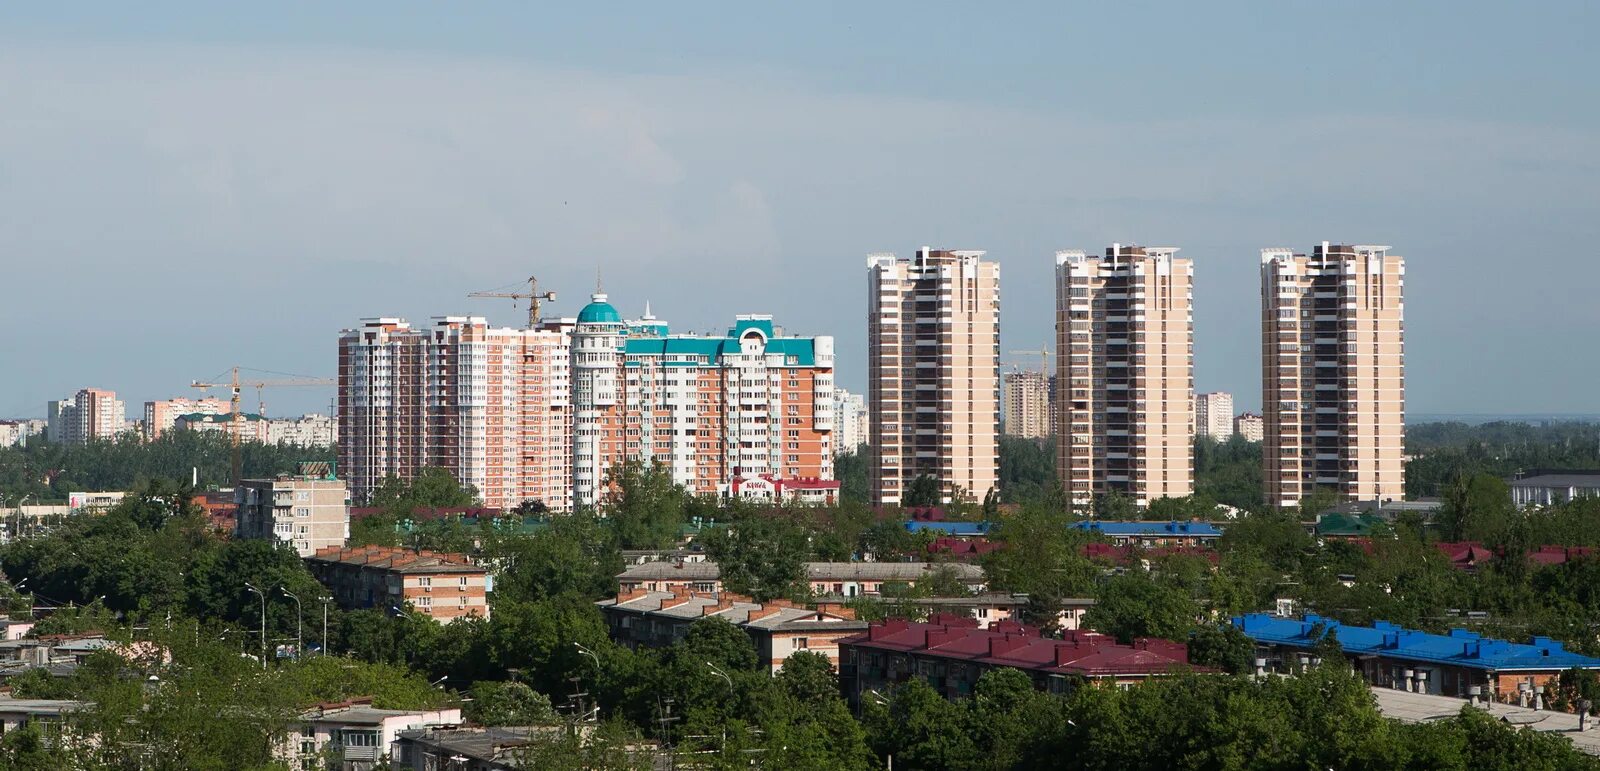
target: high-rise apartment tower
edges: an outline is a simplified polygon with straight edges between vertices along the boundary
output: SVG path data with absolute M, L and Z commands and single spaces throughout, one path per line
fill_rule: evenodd
M 1195 405 L 1196 434 L 1219 441 L 1226 442 L 1233 434 L 1233 398 L 1229 392 L 1211 392 L 1197 395 Z
M 1003 378 L 1004 388 L 1003 410 L 1004 420 L 1004 432 L 1011 436 L 1036 439 L 1048 437 L 1053 431 L 1052 385 L 1054 379 L 1041 372 L 1017 370 L 1005 373 Z
M 1308 256 L 1279 248 L 1261 250 L 1265 491 L 1269 505 L 1293 506 L 1318 486 L 1349 500 L 1399 499 L 1403 496 L 1404 470 L 1403 450 L 1405 393 L 1403 315 L 1404 259 L 1390 254 L 1388 246 L 1322 244 Z
M 1078 250 L 1056 253 L 1058 384 L 1058 474 L 1075 505 L 1089 504 L 1095 496 L 1118 491 L 1142 507 L 1157 498 L 1187 496 L 1193 492 L 1192 261 L 1173 257 L 1177 248 L 1116 245 L 1106 250 L 1104 257 L 1090 257 Z
M 999 363 L 999 264 L 983 259 L 983 251 L 945 251 L 923 247 L 909 260 L 888 253 L 868 256 L 868 357 L 872 498 L 876 504 L 900 504 L 914 480 L 925 475 L 937 482 L 942 502 L 957 496 L 979 500 L 998 485 Z

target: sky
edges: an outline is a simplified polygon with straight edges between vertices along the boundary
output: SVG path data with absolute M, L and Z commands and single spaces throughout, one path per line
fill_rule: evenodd
M 1600 270 L 1600 101 L 1588 52 L 1600 5 L 1592 2 L 1236 3 L 765 3 L 535 4 L 487 2 L 27 3 L 0 8 L 0 417 L 42 415 L 45 403 L 87 386 L 114 388 L 131 404 L 190 393 L 187 383 L 240 367 L 333 377 L 338 331 L 371 316 L 485 315 L 498 324 L 520 325 L 524 309 L 466 295 L 535 276 L 559 296 L 548 312 L 575 315 L 600 275 L 613 302 L 628 316 L 650 307 L 678 331 L 720 331 L 738 313 L 770 313 L 791 333 L 835 336 L 841 386 L 865 388 L 865 254 L 932 247 L 985 250 L 1002 265 L 1002 350 L 1034 349 L 1053 340 L 1052 257 L 1058 249 L 1102 250 L 1113 242 L 1176 246 L 1195 263 L 1195 387 L 1233 392 L 1239 409 L 1259 406 L 1259 249 L 1331 242 L 1388 244 L 1407 259 L 1407 369 L 1410 413 L 1595 413 L 1600 357 L 1592 356 Z M 326 411 L 331 388 L 269 391 L 269 414 Z M 1037 366 L 1037 356 L 1005 354 L 1006 362 Z

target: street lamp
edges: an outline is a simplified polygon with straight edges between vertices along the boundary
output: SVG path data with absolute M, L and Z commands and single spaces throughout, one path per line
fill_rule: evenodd
M 303 607 L 300 598 L 283 587 L 280 587 L 280 592 L 284 595 L 294 600 L 297 608 L 297 633 L 296 640 L 295 657 L 297 661 L 301 658 L 303 647 Z
M 730 707 L 733 697 L 733 684 L 730 676 L 724 671 L 709 660 L 705 663 L 715 674 L 725 680 L 729 689 L 729 695 Z M 726 721 L 724 720 L 722 724 L 721 741 L 722 739 L 722 748 L 725 752 L 726 746 Z
M 578 642 L 574 641 L 574 646 L 584 655 L 588 656 L 594 661 L 598 676 L 601 666 L 597 654 L 592 650 Z
M 261 590 L 247 581 L 244 585 L 248 591 L 255 593 L 260 599 L 261 604 L 260 619 L 261 662 L 264 671 L 267 666 L 267 650 L 265 617 L 266 611 L 266 596 Z

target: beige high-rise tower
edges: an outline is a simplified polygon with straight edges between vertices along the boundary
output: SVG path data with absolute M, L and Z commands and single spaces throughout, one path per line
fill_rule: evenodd
M 1403 291 L 1404 259 L 1388 254 L 1388 246 L 1322 244 L 1309 256 L 1274 247 L 1261 252 L 1263 365 L 1264 468 L 1267 503 L 1276 506 L 1294 506 L 1316 487 L 1326 487 L 1347 500 L 1399 499 L 1403 497 L 1404 385 Z
M 1112 245 L 1102 257 L 1089 257 L 1080 251 L 1061 251 L 1056 256 L 1058 383 L 1058 474 L 1071 500 L 1078 505 L 1090 504 L 1094 496 L 1119 491 L 1142 507 L 1158 497 L 1184 497 L 1193 493 L 1192 260 L 1174 258 L 1177 248 Z
M 983 251 L 945 251 L 923 247 L 909 260 L 890 254 L 868 255 L 868 350 L 872 500 L 878 504 L 899 504 L 915 479 L 926 475 L 939 483 L 941 501 L 949 501 L 955 493 L 977 501 L 998 484 L 999 362 L 999 264 L 983 260 Z
M 1046 373 L 1027 370 L 1017 370 L 1005 374 L 1003 378 L 1004 397 L 1003 402 L 1004 430 L 1007 435 L 1024 438 L 1037 439 L 1048 437 L 1054 431 L 1053 420 L 1054 412 L 1051 402 L 1053 380 Z

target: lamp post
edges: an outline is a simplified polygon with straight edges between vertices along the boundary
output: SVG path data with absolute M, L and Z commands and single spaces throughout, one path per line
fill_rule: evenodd
M 266 611 L 266 595 L 251 583 L 247 582 L 244 584 L 248 591 L 255 593 L 260 599 L 261 604 L 260 619 L 261 663 L 264 671 L 267 666 L 267 650 L 265 617 Z
M 284 595 L 294 600 L 297 608 L 297 617 L 295 657 L 297 661 L 301 658 L 303 647 L 303 607 L 300 598 L 283 587 L 280 587 L 280 592 Z
M 729 705 L 732 706 L 734 691 L 733 684 L 730 676 L 724 671 L 709 660 L 705 663 L 715 674 L 725 680 L 729 689 Z M 721 750 L 726 751 L 726 721 L 722 721 L 721 742 Z

